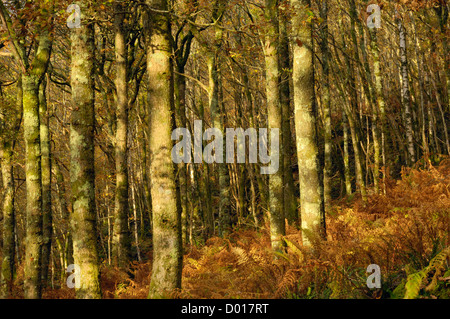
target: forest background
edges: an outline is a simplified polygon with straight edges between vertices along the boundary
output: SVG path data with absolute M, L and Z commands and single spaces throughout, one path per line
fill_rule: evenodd
M 37 1 L 5 0 L 0 2 L 0 126 L 1 190 L 0 297 L 7 298 L 450 298 L 450 159 L 450 92 L 448 6 L 447 0 L 402 1 L 328 0 L 255 0 Z M 202 120 L 204 128 L 279 128 L 279 171 L 268 175 L 260 174 L 261 163 L 185 163 L 174 164 L 171 152 L 177 141 L 171 139 L 174 128 L 194 129 L 194 120 Z M 367 267 L 374 264 L 380 266 L 381 288 L 367 287 Z

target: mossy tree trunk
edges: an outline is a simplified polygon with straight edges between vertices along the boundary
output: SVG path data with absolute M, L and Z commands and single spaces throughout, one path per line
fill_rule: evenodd
M 407 50 L 406 35 L 406 31 L 402 20 L 399 16 L 399 12 L 396 12 L 397 16 L 396 20 L 399 32 L 399 45 L 401 65 L 400 67 L 401 83 L 401 93 L 404 115 L 405 122 L 408 157 L 408 164 L 412 164 L 415 163 L 416 159 L 414 144 L 414 139 L 413 122 L 411 108 L 411 100 L 409 84 L 408 65 Z
M 279 156 L 279 167 L 277 172 L 269 175 L 269 201 L 270 223 L 270 228 L 272 249 L 276 251 L 282 251 L 284 246 L 282 238 L 285 234 L 284 198 L 283 189 L 283 154 L 279 151 L 283 149 L 282 143 L 283 139 L 282 130 L 282 113 L 280 101 L 279 79 L 280 73 L 278 54 L 279 34 L 278 11 L 278 0 L 266 0 L 265 5 L 265 18 L 267 22 L 267 28 L 265 38 L 265 48 L 266 84 L 267 108 L 269 130 L 278 129 L 281 135 L 279 141 L 280 147 L 274 151 L 279 153 L 270 156 Z
M 311 25 L 308 21 L 309 0 L 292 0 L 291 3 L 294 8 L 296 14 L 292 17 L 293 43 L 293 70 L 294 92 L 295 118 L 296 137 L 298 160 L 299 174 L 301 214 L 301 221 L 303 244 L 307 246 L 311 245 L 312 240 L 316 238 L 323 238 L 325 235 L 325 220 L 322 189 L 320 183 L 319 161 L 318 157 L 319 155 L 316 134 L 316 118 L 314 100 L 314 81 L 313 66 L 312 33 Z
M 70 167 L 72 199 L 72 206 L 73 212 L 71 217 L 74 263 L 80 267 L 80 287 L 76 288 L 76 298 L 81 299 L 98 299 L 102 297 L 99 278 L 100 274 L 97 241 L 97 219 L 95 201 L 94 138 L 94 104 L 95 100 L 94 85 L 94 24 L 87 21 L 87 1 L 78 1 L 82 14 L 82 26 L 71 30 L 71 78 L 73 110 L 71 115 L 70 138 L 70 145 L 71 163 Z
M 384 142 L 387 135 L 386 123 L 385 102 L 383 92 L 383 87 L 381 71 L 381 63 L 379 54 L 379 50 L 376 31 L 377 30 L 373 29 L 369 31 L 371 43 L 372 56 L 373 60 L 374 75 L 375 81 L 374 81 L 376 104 L 374 108 L 374 122 L 377 123 L 379 118 L 380 120 L 379 125 L 380 129 L 378 131 L 378 126 L 375 128 L 377 129 L 376 133 L 380 132 L 380 134 L 377 134 L 380 139 L 381 137 L 381 147 L 376 139 L 374 135 L 374 143 L 379 144 L 375 146 L 375 159 L 379 158 L 381 152 L 383 167 L 385 164 L 385 144 Z M 379 178 L 379 161 L 375 162 L 374 173 L 374 181 Z M 383 172 L 383 192 L 385 192 L 386 167 L 384 167 Z M 378 188 L 376 191 L 378 192 Z
M 43 235 L 42 225 L 43 221 L 42 208 L 41 140 L 40 129 L 39 98 L 39 87 L 47 70 L 51 52 L 52 42 L 51 38 L 52 20 L 49 15 L 54 11 L 51 4 L 47 11 L 42 10 L 35 21 L 40 30 L 36 40 L 37 44 L 33 58 L 27 53 L 26 42 L 21 33 L 17 35 L 9 12 L 1 1 L 0 8 L 2 19 L 8 31 L 13 48 L 12 53 L 21 70 L 24 136 L 26 157 L 25 162 L 26 186 L 26 227 L 24 277 L 24 298 L 29 299 L 37 299 L 41 298 L 42 289 L 41 274 Z M 18 23 L 25 23 L 22 19 Z
M 39 40 L 39 46 L 35 57 L 29 69 L 22 75 L 23 95 L 24 129 L 24 134 L 26 154 L 26 183 L 27 193 L 26 224 L 27 226 L 25 260 L 25 280 L 24 284 L 25 298 L 30 299 L 36 299 L 41 297 L 42 288 L 41 283 L 41 270 L 43 238 L 42 191 L 41 156 L 41 147 L 39 105 L 39 86 L 43 76 L 46 72 L 51 50 L 51 41 L 48 33 L 44 31 Z
M 14 184 L 12 160 L 13 153 L 11 141 L 4 140 L 0 146 L 0 154 L 3 183 L 3 192 L 2 196 L 3 200 L 2 208 L 3 210 L 3 228 L 2 232 L 3 237 L 2 256 L 0 279 L 0 298 L 7 298 L 11 292 L 12 284 L 14 273 L 15 239 L 15 221 L 14 198 Z
M 224 128 L 222 118 L 222 111 L 220 107 L 221 102 L 219 98 L 220 85 L 219 82 L 221 77 L 220 72 L 220 58 L 219 54 L 222 43 L 223 31 L 219 25 L 226 7 L 226 1 L 222 0 L 215 0 L 214 5 L 212 19 L 216 24 L 214 32 L 214 39 L 212 44 L 212 48 L 207 52 L 208 56 L 207 60 L 209 81 L 209 107 L 211 116 L 212 126 L 217 129 L 219 129 L 224 135 Z M 222 236 L 224 221 L 226 218 L 227 210 L 229 199 L 229 188 L 227 174 L 227 165 L 224 158 L 221 163 L 217 164 L 219 176 L 219 180 L 220 196 L 218 213 L 219 221 L 219 235 Z M 214 229 L 209 232 L 214 234 Z M 214 227 L 214 223 L 210 226 Z
M 116 104 L 116 113 L 117 125 L 115 139 L 115 155 L 116 177 L 115 202 L 114 215 L 113 238 L 113 259 L 114 265 L 124 269 L 128 268 L 130 251 L 130 233 L 128 227 L 128 218 L 129 210 L 128 191 L 129 187 L 128 176 L 128 145 L 127 141 L 128 129 L 128 97 L 127 64 L 128 59 L 127 40 L 127 36 L 125 28 L 125 7 L 119 2 L 114 3 L 115 15 L 114 19 L 115 37 L 116 75 L 115 83 L 117 97 Z
M 330 57 L 328 43 L 328 0 L 322 0 L 320 11 L 323 21 L 321 27 L 321 42 L 320 42 L 322 54 L 322 66 L 323 72 L 322 89 L 322 93 L 321 97 L 322 99 L 324 123 L 324 163 L 323 178 L 324 200 L 325 210 L 329 211 L 331 204 L 331 184 L 330 180 L 332 164 L 332 135 L 331 112 L 331 104 L 329 74 L 329 63 Z
M 68 265 L 73 264 L 73 247 L 72 236 L 70 226 L 70 214 L 67 206 L 66 195 L 66 189 L 63 175 L 61 171 L 60 163 L 52 156 L 52 169 L 54 170 L 54 174 L 56 178 L 56 186 L 57 200 L 61 217 L 63 223 L 59 225 L 60 236 L 59 236 L 58 240 L 61 240 L 61 249 L 60 253 L 61 265 L 61 277 L 65 283 L 66 276 L 66 272 L 65 271 Z
M 43 288 L 47 285 L 52 243 L 52 235 L 53 231 L 52 222 L 51 182 L 51 139 L 49 125 L 49 115 L 46 92 L 47 83 L 45 78 L 40 85 L 39 92 L 39 104 L 41 147 L 41 163 L 42 185 L 42 201 L 43 223 L 43 235 L 42 258 L 42 275 L 41 273 Z
M 174 110 L 173 66 L 171 56 L 172 52 L 170 20 L 170 15 L 165 13 L 168 9 L 168 0 L 149 0 L 145 2 L 152 8 L 160 12 L 148 12 L 146 29 L 147 33 L 147 69 L 149 80 L 149 101 L 150 123 L 149 129 L 151 165 L 150 170 L 152 178 L 151 191 L 153 214 L 153 262 L 149 298 L 170 298 L 174 290 L 181 287 L 182 253 L 181 220 L 181 211 L 175 179 L 175 167 L 171 157 L 171 152 L 173 145 L 171 138 L 174 122 L 173 114 Z
M 283 181 L 284 203 L 284 216 L 291 225 L 298 223 L 297 204 L 294 191 L 294 182 L 291 160 L 292 156 L 291 119 L 292 110 L 291 105 L 291 94 L 290 85 L 291 69 L 288 32 L 288 18 L 284 12 L 280 12 L 279 25 L 280 32 L 279 37 L 279 46 L 280 76 L 280 99 L 282 114 L 282 135 L 283 139 L 282 144 L 283 148 L 282 150 L 284 163 L 283 164 Z M 288 0 L 282 0 L 286 2 Z
M 13 160 L 14 150 L 14 146 L 17 139 L 22 117 L 22 84 L 20 76 L 17 83 L 17 108 L 12 110 L 12 117 L 14 120 L 9 123 L 3 122 L 0 128 L 0 156 L 3 188 L 2 199 L 3 197 L 2 209 L 3 215 L 2 244 L 2 261 L 0 265 L 1 269 L 0 274 L 0 299 L 8 298 L 12 290 L 12 283 L 14 278 L 15 270 L 14 264 L 15 258 L 16 239 L 15 226 L 15 189 Z M 11 122 L 16 126 L 11 128 Z

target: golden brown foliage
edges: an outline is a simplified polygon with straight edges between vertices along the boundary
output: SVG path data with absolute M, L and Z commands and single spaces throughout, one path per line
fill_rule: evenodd
M 386 195 L 370 195 L 367 208 L 357 201 L 347 207 L 341 204 L 335 205 L 327 217 L 327 241 L 315 241 L 313 247 L 308 249 L 302 246 L 300 232 L 287 224 L 286 253 L 273 255 L 267 224 L 262 231 L 242 230 L 230 234 L 223 238 L 213 237 L 203 247 L 191 246 L 186 249 L 184 260 L 182 290 L 175 293 L 173 298 L 400 298 L 411 296 L 433 298 L 450 298 L 450 274 L 447 255 L 443 253 L 449 249 L 450 209 L 450 160 L 445 160 L 437 168 L 430 166 L 425 170 L 405 169 L 400 181 L 389 181 Z M 147 298 L 150 279 L 151 261 L 143 263 L 132 263 L 130 272 L 132 276 L 115 268 L 103 266 L 101 279 L 104 298 Z M 381 267 L 382 289 L 369 290 L 366 285 L 367 274 L 366 269 L 369 264 L 377 264 Z M 67 288 L 44 291 L 44 298 L 74 298 L 74 292 Z M 21 298 L 20 286 L 16 286 L 13 298 Z M 19 269 L 16 283 L 22 282 L 23 270 Z

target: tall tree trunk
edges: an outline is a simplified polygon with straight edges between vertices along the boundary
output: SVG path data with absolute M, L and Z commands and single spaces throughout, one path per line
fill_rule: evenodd
M 47 105 L 47 100 L 46 91 L 47 83 L 44 78 L 40 86 L 39 95 L 40 134 L 41 138 L 40 144 L 41 146 L 41 163 L 42 185 L 42 201 L 43 223 L 43 235 L 42 258 L 42 275 L 41 273 L 43 287 L 46 287 L 48 280 L 48 274 L 51 254 L 52 238 L 53 231 L 52 222 L 51 182 L 51 139 L 49 127 L 49 113 Z
M 25 274 L 24 289 L 26 299 L 37 299 L 41 298 L 42 289 L 41 280 L 41 268 L 43 239 L 42 226 L 43 221 L 42 210 L 42 187 L 41 158 L 39 104 L 39 85 L 45 72 L 46 72 L 51 50 L 51 42 L 48 32 L 45 30 L 39 38 L 39 45 L 34 59 L 30 68 L 22 75 L 23 97 L 24 127 L 24 133 L 26 156 L 26 183 L 27 201 L 26 214 L 27 226 L 25 260 L 25 265 L 24 270 Z
M 175 66 L 177 71 L 174 76 L 174 86 L 175 106 L 176 114 L 175 112 L 176 126 L 179 128 L 187 128 L 188 126 L 186 112 L 186 78 L 184 74 L 186 65 L 190 54 L 193 37 L 193 34 L 190 30 L 181 40 L 181 46 L 179 46 L 178 42 L 174 40 L 174 45 L 176 45 L 174 56 Z M 188 217 L 189 213 L 188 208 L 188 190 L 189 176 L 186 163 L 182 162 L 178 164 L 177 181 L 177 185 L 179 185 L 180 191 L 180 196 L 182 211 L 182 215 L 181 219 L 182 225 L 182 235 L 183 243 L 188 244 Z
M 12 160 L 13 153 L 12 142 L 5 139 L 0 146 L 0 155 L 3 184 L 3 192 L 2 196 L 3 200 L 2 208 L 3 212 L 3 228 L 2 232 L 3 238 L 2 255 L 2 259 L 0 277 L 0 299 L 6 299 L 11 292 L 14 273 L 15 241 L 15 221 L 14 198 L 14 184 Z
M 184 74 L 185 64 L 181 65 L 177 63 L 177 72 L 179 73 L 174 75 L 175 80 L 174 87 L 175 92 L 174 94 L 175 98 L 176 120 L 177 128 L 187 128 L 186 107 L 186 80 L 183 74 Z M 182 239 L 184 244 L 188 244 L 188 195 L 187 197 L 189 177 L 186 163 L 182 162 L 178 164 L 177 182 L 180 188 L 180 196 L 182 211 L 181 219 L 182 225 Z
M 291 161 L 292 155 L 291 153 L 292 149 L 291 126 L 291 116 L 292 112 L 291 105 L 290 79 L 291 75 L 290 71 L 291 67 L 289 49 L 289 42 L 287 26 L 288 20 L 285 14 L 281 12 L 280 17 L 279 30 L 280 28 L 279 46 L 280 68 L 281 72 L 280 83 L 280 99 L 282 114 L 282 148 L 281 152 L 283 155 L 283 170 L 284 214 L 285 217 L 291 225 L 298 223 L 297 205 L 294 190 L 294 182 Z
M 350 173 L 349 155 L 348 142 L 349 144 L 348 131 L 348 127 L 346 114 L 347 113 L 343 112 L 342 118 L 343 116 L 342 122 L 343 120 L 343 134 L 344 152 L 344 156 L 343 160 L 344 164 L 344 171 L 345 181 L 346 193 L 347 197 L 352 195 L 352 189 Z
M 278 39 L 279 35 L 278 16 L 278 0 L 266 0 L 265 13 L 265 17 L 268 24 L 265 40 L 266 89 L 267 101 L 268 123 L 270 131 L 278 129 L 281 135 L 279 148 L 274 151 L 279 153 L 271 156 L 279 156 L 279 166 L 278 171 L 269 175 L 269 200 L 270 226 L 272 249 L 280 252 L 283 248 L 283 242 L 282 238 L 285 234 L 284 198 L 283 189 L 283 155 L 279 150 L 283 150 L 282 141 L 283 141 L 282 128 L 282 112 L 280 102 L 279 79 L 280 71 L 278 57 Z M 270 143 L 275 142 L 271 140 Z
M 222 0 L 216 0 L 214 3 L 213 14 L 212 16 L 213 20 L 216 24 L 214 32 L 214 39 L 212 44 L 212 48 L 208 53 L 207 61 L 209 80 L 209 107 L 211 116 L 212 126 L 224 134 L 220 96 L 220 89 L 221 89 L 219 81 L 221 80 L 219 66 L 219 54 L 222 43 L 223 32 L 219 25 L 222 19 L 226 4 L 226 1 Z M 220 192 L 219 209 L 218 213 L 219 217 L 219 235 L 222 236 L 224 215 L 227 213 L 228 195 L 227 174 L 227 165 L 223 157 L 222 163 L 218 163 L 219 183 Z
M 174 109 L 173 92 L 173 69 L 171 57 L 172 51 L 170 37 L 171 33 L 170 20 L 170 15 L 165 13 L 168 9 L 168 0 L 149 0 L 145 2 L 152 8 L 163 12 L 148 12 L 148 24 L 146 28 L 148 33 L 147 60 L 147 69 L 149 80 L 150 106 L 151 117 L 149 130 L 151 161 L 151 174 L 152 178 L 151 189 L 153 212 L 153 263 L 150 287 L 149 298 L 160 298 L 169 297 L 174 290 L 181 287 L 182 253 L 181 220 L 181 211 L 175 179 L 175 168 L 171 156 L 172 144 L 171 135 L 174 124 L 173 113 Z
M 374 120 L 376 132 L 373 134 L 377 133 L 377 137 L 379 137 L 379 132 L 381 132 L 381 153 L 383 160 L 383 165 L 385 165 L 385 154 L 384 141 L 387 135 L 386 128 L 386 123 L 385 102 L 383 92 L 383 88 L 381 70 L 379 53 L 379 49 L 377 41 L 377 32 L 373 29 L 370 30 L 371 42 L 371 49 L 372 55 L 375 81 L 374 85 L 375 89 L 376 106 L 374 106 Z M 377 139 L 375 149 L 375 159 L 374 176 L 374 180 L 378 179 L 379 173 L 379 157 L 380 149 L 379 144 Z M 383 169 L 383 192 L 385 192 L 386 166 Z M 380 120 L 380 124 L 381 129 L 379 130 L 376 124 L 378 117 Z M 374 143 L 376 138 L 374 135 Z
M 408 159 L 408 163 L 411 164 L 415 163 L 416 158 L 413 140 L 413 126 L 411 108 L 411 101 L 409 85 L 408 66 L 407 52 L 406 39 L 406 31 L 404 27 L 403 22 L 401 18 L 397 16 L 396 20 L 398 26 L 399 32 L 399 43 L 401 66 L 400 72 L 401 74 L 401 85 L 402 83 L 401 92 L 402 100 L 404 111 L 405 125 L 406 129 L 407 149 L 409 158 Z M 400 14 L 397 12 L 395 13 L 398 15 Z
M 325 147 L 324 156 L 324 163 L 323 182 L 325 211 L 329 211 L 331 203 L 331 188 L 330 181 L 332 162 L 332 136 L 331 113 L 330 95 L 329 74 L 329 63 L 330 57 L 328 45 L 328 0 L 322 0 L 321 11 L 321 17 L 323 20 L 321 28 L 321 40 L 322 62 L 323 73 L 322 90 L 322 96 L 321 94 L 323 108 L 324 126 L 324 143 Z
M 113 261 L 114 265 L 122 269 L 126 269 L 129 265 L 130 245 L 130 233 L 128 227 L 128 218 L 129 210 L 128 191 L 129 187 L 128 176 L 128 145 L 127 141 L 128 135 L 128 92 L 127 69 L 128 54 L 127 45 L 127 37 L 124 24 L 125 16 L 124 12 L 125 8 L 119 1 L 114 4 L 115 14 L 114 22 L 115 32 L 116 79 L 115 83 L 117 95 L 116 108 L 116 113 L 117 125 L 115 139 L 115 156 L 116 180 L 113 233 Z
M 102 297 L 100 282 L 100 268 L 97 243 L 97 219 L 95 197 L 94 137 L 95 123 L 94 118 L 95 114 L 94 105 L 95 100 L 94 85 L 94 24 L 87 22 L 87 1 L 80 2 L 83 23 L 80 28 L 74 28 L 71 32 L 71 54 L 72 58 L 71 65 L 71 81 L 73 110 L 71 115 L 70 142 L 71 163 L 70 167 L 71 179 L 72 202 L 73 212 L 71 217 L 74 263 L 80 267 L 80 287 L 75 290 L 78 299 L 97 299 Z
M 61 238 L 61 258 L 63 261 L 61 265 L 62 271 L 62 277 L 65 278 L 67 273 L 65 271 L 68 265 L 73 264 L 73 248 L 72 233 L 70 227 L 70 216 L 69 211 L 67 206 L 66 195 L 66 191 L 64 179 L 59 162 L 52 157 L 52 168 L 54 168 L 54 173 L 56 178 L 56 182 L 57 196 L 59 204 L 59 208 L 62 222 L 59 226 L 62 235 Z
M 0 265 L 0 299 L 6 299 L 12 291 L 12 284 L 14 277 L 15 269 L 14 265 L 16 244 L 15 206 L 15 196 L 14 169 L 12 161 L 13 158 L 14 144 L 17 138 L 22 119 L 23 105 L 23 95 L 21 78 L 19 77 L 17 84 L 17 109 L 14 110 L 15 126 L 12 131 L 14 133 L 11 135 L 10 125 L 6 123 L 0 128 L 1 132 L 0 155 L 3 190 L 3 200 L 2 209 L 3 213 L 2 248 L 2 261 Z
M 325 234 L 325 221 L 323 200 L 323 196 L 320 184 L 319 161 L 319 154 L 316 133 L 316 118 L 314 100 L 314 80 L 312 31 L 311 24 L 307 22 L 307 12 L 309 5 L 309 0 L 291 0 L 291 3 L 297 14 L 292 17 L 293 34 L 293 57 L 294 61 L 293 68 L 295 120 L 297 151 L 298 159 L 300 192 L 301 216 L 303 245 L 310 246 L 314 238 L 324 238 Z

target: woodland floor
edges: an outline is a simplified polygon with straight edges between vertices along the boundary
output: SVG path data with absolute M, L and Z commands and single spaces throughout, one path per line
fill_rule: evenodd
M 404 298 L 407 287 L 409 296 L 420 298 L 450 298 L 449 238 L 450 220 L 450 160 L 445 160 L 437 167 L 429 166 L 425 169 L 404 169 L 401 180 L 387 180 L 386 195 L 371 195 L 367 206 L 363 207 L 360 201 L 343 199 L 334 203 L 332 211 L 327 217 L 327 241 L 314 244 L 314 251 L 302 248 L 300 233 L 293 227 L 288 227 L 286 236 L 287 254 L 278 255 L 276 259 L 271 251 L 267 225 L 261 230 L 239 229 L 223 238 L 213 237 L 204 245 L 187 247 L 185 252 L 182 285 L 183 289 L 176 294 L 175 298 L 344 298 Z M 104 298 L 147 298 L 150 279 L 151 262 L 132 264 L 133 278 L 114 268 L 102 266 L 102 286 Z M 366 269 L 369 264 L 377 264 L 381 267 L 382 289 L 371 289 L 366 286 Z M 45 290 L 44 298 L 74 298 L 74 290 L 64 289 Z

